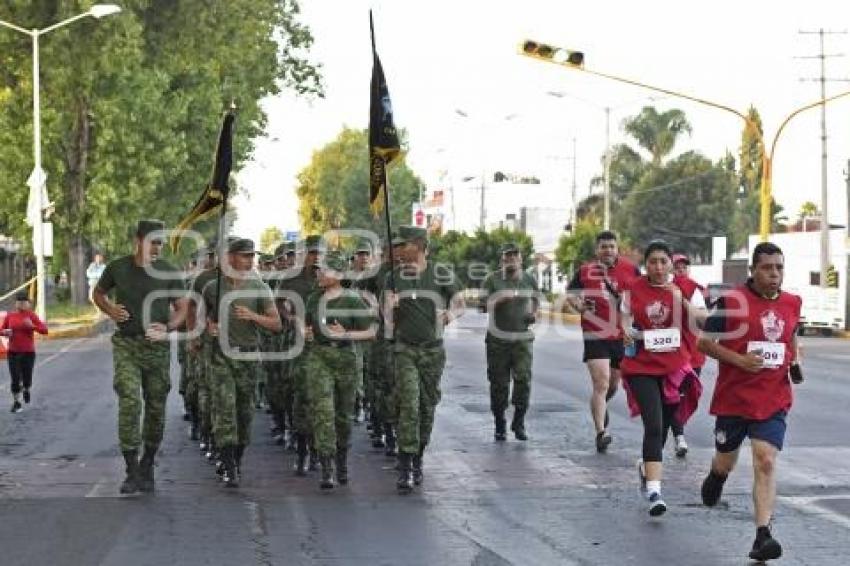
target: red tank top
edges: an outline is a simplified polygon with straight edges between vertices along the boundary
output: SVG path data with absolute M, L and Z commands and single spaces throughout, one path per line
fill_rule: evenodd
M 582 290 L 582 299 L 591 307 L 581 315 L 581 326 L 586 338 L 607 339 L 622 339 L 622 327 L 619 314 L 619 297 L 623 289 L 629 281 L 640 275 L 640 271 L 635 264 L 623 257 L 619 257 L 613 266 L 607 267 L 595 260 L 584 264 L 580 267 L 577 277 L 579 285 Z

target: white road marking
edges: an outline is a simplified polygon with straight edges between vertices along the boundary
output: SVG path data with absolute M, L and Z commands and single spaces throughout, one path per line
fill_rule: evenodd
M 818 505 L 818 501 L 834 499 L 845 500 L 850 500 L 850 494 L 844 495 L 822 496 L 777 496 L 778 500 L 810 515 L 825 519 L 849 529 L 850 529 L 850 518 L 842 514 Z

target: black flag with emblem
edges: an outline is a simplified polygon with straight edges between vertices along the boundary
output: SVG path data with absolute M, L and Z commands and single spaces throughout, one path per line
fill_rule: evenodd
M 386 176 L 386 166 L 398 157 L 401 151 L 398 135 L 393 119 L 392 107 L 389 92 L 381 63 L 375 47 L 374 29 L 370 10 L 370 29 L 372 41 L 373 65 L 371 80 L 369 136 L 370 176 L 369 205 L 374 215 L 379 214 L 383 206 L 387 189 Z
M 233 127 L 236 113 L 231 109 L 226 112 L 223 119 L 215 152 L 213 168 L 210 181 L 188 215 L 179 222 L 171 239 L 172 252 L 176 253 L 179 248 L 183 233 L 196 222 L 208 217 L 221 207 L 225 206 L 229 192 L 229 179 L 232 167 L 233 135 Z

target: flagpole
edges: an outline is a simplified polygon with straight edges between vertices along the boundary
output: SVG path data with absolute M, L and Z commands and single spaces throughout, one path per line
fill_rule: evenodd
M 226 223 L 227 203 L 230 190 L 225 186 L 222 192 L 222 200 L 218 231 L 218 261 L 216 279 L 216 297 L 214 305 L 214 320 L 216 323 L 220 322 L 220 305 L 223 261 L 225 261 L 226 247 L 225 237 L 226 227 Z M 232 101 L 228 113 L 234 113 L 236 108 L 235 101 Z M 225 185 L 229 184 L 229 179 L 224 180 Z M 231 139 L 233 134 L 232 129 L 229 134 Z
M 389 287 L 394 293 L 396 290 L 395 279 L 394 275 L 395 261 L 392 242 L 392 236 L 389 192 L 387 168 L 386 162 L 383 156 L 377 156 L 382 160 L 382 165 L 384 204 L 385 217 L 390 266 L 389 275 Z M 376 56 L 376 47 L 372 12 L 370 8 L 369 15 L 371 43 L 373 55 L 373 65 L 374 67 Z M 372 98 L 374 100 L 374 92 Z

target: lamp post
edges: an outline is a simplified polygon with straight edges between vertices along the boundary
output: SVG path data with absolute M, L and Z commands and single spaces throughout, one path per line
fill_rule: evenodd
M 767 239 L 771 226 L 772 178 L 772 163 L 778 138 L 790 120 L 805 110 L 820 106 L 839 98 L 850 95 L 850 91 L 843 92 L 800 107 L 789 114 L 780 125 L 775 134 L 770 147 L 770 152 L 766 152 L 766 144 L 763 136 L 754 123 L 743 113 L 728 106 L 691 95 L 647 84 L 631 79 L 588 69 L 584 65 L 584 53 L 553 46 L 532 40 L 524 40 L 520 46 L 520 54 L 536 59 L 560 65 L 575 70 L 585 72 L 592 75 L 655 91 L 726 111 L 734 114 L 744 120 L 746 127 L 752 129 L 758 140 L 762 153 L 762 177 L 760 191 L 760 237 L 763 242 Z M 828 266 L 824 264 L 822 252 L 821 281 L 825 281 Z
M 30 188 L 30 199 L 27 217 L 33 228 L 33 246 L 36 259 L 37 292 L 36 311 L 41 320 L 46 321 L 46 308 L 45 304 L 46 288 L 45 279 L 43 211 L 49 203 L 44 202 L 47 173 L 42 169 L 41 152 L 39 37 L 88 16 L 97 19 L 121 12 L 121 8 L 114 4 L 95 4 L 87 11 L 42 29 L 26 29 L 0 19 L 0 25 L 28 36 L 32 39 L 33 74 L 33 148 L 34 166 L 27 183 Z

